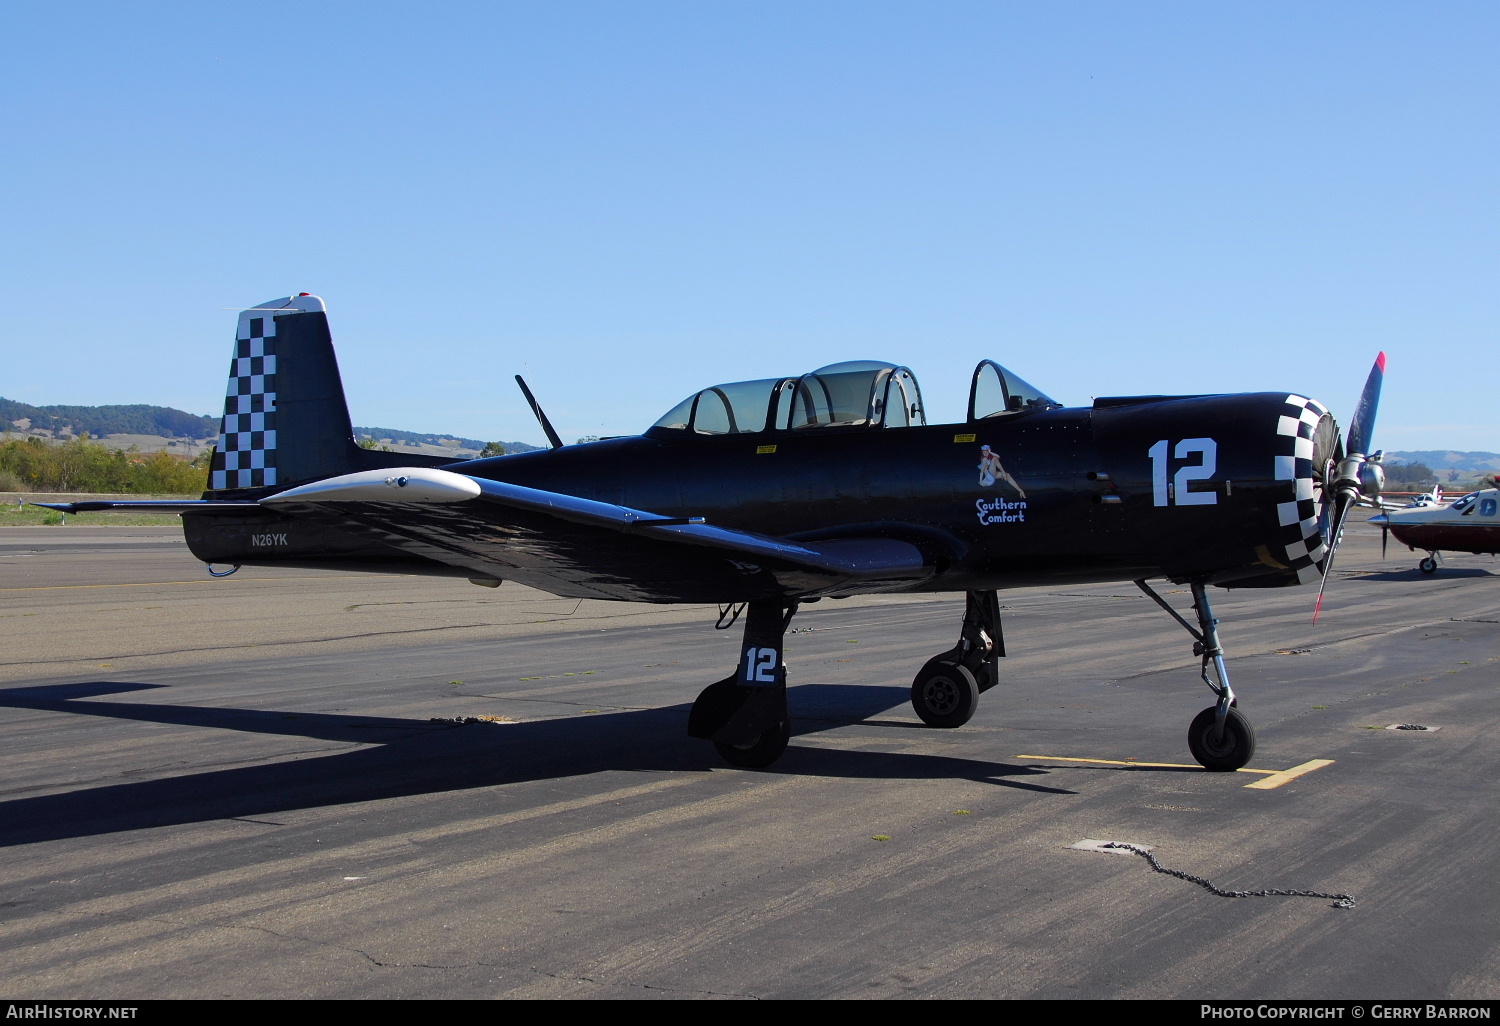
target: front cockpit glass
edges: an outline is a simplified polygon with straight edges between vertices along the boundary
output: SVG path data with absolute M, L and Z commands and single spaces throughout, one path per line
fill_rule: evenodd
M 990 361 L 986 360 L 980 363 L 976 369 L 971 390 L 969 420 L 975 420 L 1005 412 L 1007 408 L 1006 395 L 999 366 Z
M 656 422 L 655 427 L 715 435 L 763 432 L 766 428 L 771 400 L 785 379 L 765 379 L 718 385 L 705 389 L 683 401 Z
M 1062 404 L 1053 399 L 1012 372 L 1006 370 L 1005 377 L 1009 408 L 1013 411 L 1019 409 L 1047 408 L 1060 407 Z
M 882 362 L 860 361 L 831 365 L 797 378 L 766 379 L 718 385 L 707 388 L 684 400 L 656 422 L 653 428 L 708 435 L 759 433 L 771 428 L 781 431 L 828 427 L 905 427 L 927 423 L 919 386 L 909 369 Z
M 969 415 L 971 421 L 1029 410 L 1059 407 L 1059 403 L 1012 372 L 989 360 L 984 360 L 976 367 L 971 388 Z
M 1472 492 L 1455 501 L 1450 508 L 1450 512 L 1462 513 L 1469 509 L 1477 499 L 1480 493 Z

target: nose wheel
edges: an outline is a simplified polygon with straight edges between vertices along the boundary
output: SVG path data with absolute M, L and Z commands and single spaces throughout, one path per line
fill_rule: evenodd
M 1429 555 L 1420 561 L 1417 568 L 1424 574 L 1434 574 L 1438 567 L 1437 561 L 1433 556 Z
M 1193 719 L 1188 732 L 1189 747 L 1194 759 L 1207 769 L 1213 771 L 1234 771 L 1248 764 L 1255 752 L 1256 741 L 1253 725 L 1236 709 L 1228 709 L 1221 728 L 1218 724 L 1218 710 L 1215 706 L 1204 709 Z

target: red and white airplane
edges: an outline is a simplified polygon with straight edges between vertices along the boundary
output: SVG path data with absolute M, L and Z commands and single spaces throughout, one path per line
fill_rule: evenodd
M 1386 535 L 1394 534 L 1396 540 L 1413 550 L 1422 549 L 1429 553 L 1417 566 L 1424 573 L 1434 573 L 1438 565 L 1438 555 L 1442 551 L 1500 554 L 1500 488 L 1491 487 L 1467 494 L 1447 505 L 1419 501 L 1412 506 L 1400 509 L 1389 509 L 1369 520 L 1383 529 L 1383 553 Z

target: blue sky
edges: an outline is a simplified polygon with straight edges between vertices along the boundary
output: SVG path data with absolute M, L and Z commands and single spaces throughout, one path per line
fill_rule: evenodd
M 1500 449 L 1496 411 L 1500 4 L 1486 3 L 735 3 L 113 4 L 32 2 L 0 6 L 0 182 L 4 198 L 0 395 L 36 404 L 150 402 L 218 414 L 236 308 L 302 290 L 327 300 L 355 423 L 541 442 L 510 375 L 523 371 L 565 437 L 636 432 L 702 384 L 796 373 L 846 358 L 892 359 L 916 370 L 934 419 L 958 418 L 973 364 L 990 356 L 1069 404 L 1097 395 L 1288 389 L 1324 399 L 1346 421 L 1377 350 L 1391 359 L 1375 442 L 1386 449 Z

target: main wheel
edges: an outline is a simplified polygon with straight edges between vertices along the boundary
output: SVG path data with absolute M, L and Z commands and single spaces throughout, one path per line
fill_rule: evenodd
M 914 679 L 911 690 L 911 701 L 916 714 L 929 726 L 939 728 L 957 728 L 970 720 L 977 708 L 980 691 L 976 678 L 967 668 L 941 657 L 930 659 Z
M 1209 707 L 1196 715 L 1190 726 L 1188 738 L 1190 751 L 1195 759 L 1209 771 L 1234 771 L 1247 765 L 1254 755 L 1256 743 L 1254 730 L 1249 721 L 1237 709 L 1231 708 L 1226 716 L 1221 735 L 1216 739 L 1214 735 L 1216 724 L 1216 707 Z
M 790 736 L 790 720 L 783 720 L 773 729 L 765 732 L 754 742 L 748 745 L 740 746 L 714 742 L 716 748 L 725 761 L 735 766 L 745 768 L 764 768 L 775 762 L 788 748 Z
M 1432 574 L 1436 572 L 1437 568 L 1437 563 L 1434 557 L 1429 556 L 1420 561 L 1418 568 L 1423 574 Z

